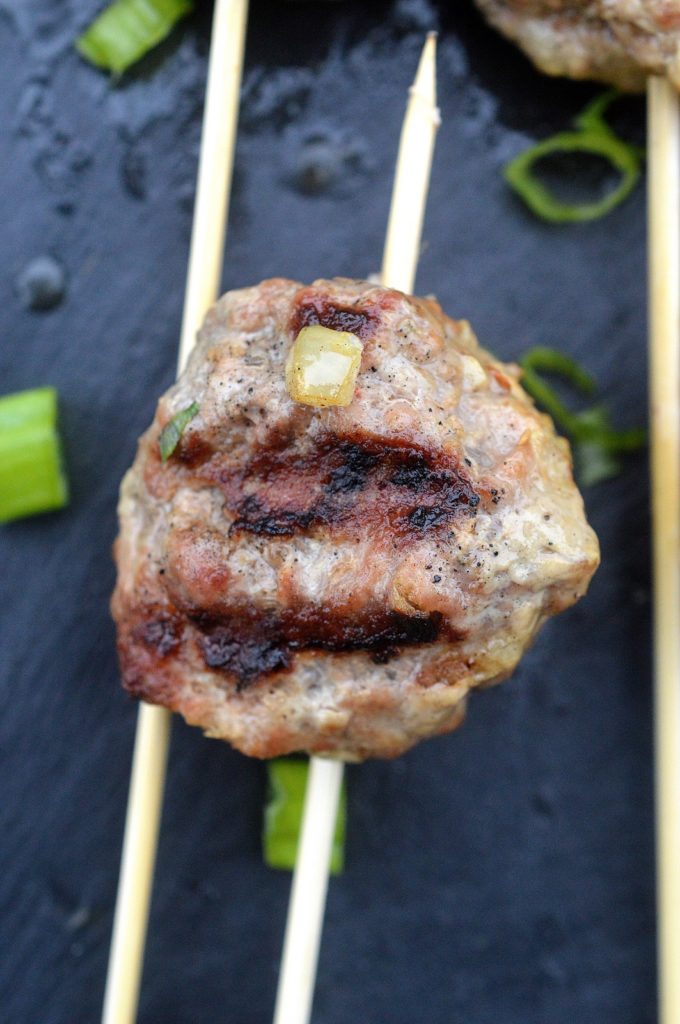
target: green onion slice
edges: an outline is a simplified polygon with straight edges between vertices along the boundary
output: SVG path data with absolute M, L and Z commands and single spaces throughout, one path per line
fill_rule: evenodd
M 594 442 L 575 442 L 573 448 L 578 477 L 581 484 L 585 487 L 591 486 L 599 482 L 618 476 L 622 469 L 620 460 L 599 444 Z
M 270 867 L 287 870 L 293 870 L 296 860 L 308 773 L 308 761 L 300 759 L 282 758 L 267 762 L 268 796 L 264 812 L 263 835 L 263 858 Z M 346 792 L 343 784 L 340 796 L 332 849 L 330 869 L 333 874 L 339 874 L 344 868 L 344 849 L 346 826 Z
M 646 430 L 637 428 L 621 431 L 613 429 L 608 411 L 602 406 L 595 406 L 577 413 L 571 412 L 540 374 L 547 373 L 562 377 L 583 395 L 592 395 L 595 388 L 594 380 L 574 361 L 562 353 L 546 347 L 537 347 L 524 354 L 519 361 L 523 371 L 522 382 L 525 389 L 551 416 L 555 422 L 572 441 L 578 477 L 584 487 L 618 475 L 622 466 L 616 455 L 635 452 L 646 444 Z
M 193 0 L 117 0 L 105 9 L 76 41 L 75 47 L 83 57 L 96 66 L 120 74 L 140 59 L 167 36 L 178 21 L 193 9 Z
M 618 137 L 605 120 L 605 111 L 619 94 L 612 90 L 595 99 L 575 120 L 576 130 L 559 133 L 539 143 L 520 154 L 507 164 L 504 173 L 506 180 L 536 215 L 551 223 L 562 223 L 590 221 L 606 215 L 631 193 L 639 178 L 643 151 Z M 564 152 L 582 152 L 601 157 L 608 161 L 620 175 L 620 184 L 601 199 L 591 203 L 574 204 L 560 201 L 533 173 L 533 167 L 539 161 L 554 154 Z
M 61 508 L 68 503 L 68 485 L 63 469 L 60 440 L 57 430 L 57 394 L 53 387 L 45 387 L 17 393 L 0 398 L 0 522 L 5 522 Z
M 525 372 L 529 370 L 546 372 L 562 376 L 579 391 L 586 395 L 592 395 L 597 388 L 594 379 L 574 360 L 560 351 L 544 346 L 536 346 L 523 355 L 520 362 Z
M 620 99 L 625 95 L 615 89 L 606 91 L 594 99 L 574 120 L 574 126 L 585 131 L 594 131 L 609 134 L 620 141 L 624 141 L 639 157 L 643 162 L 646 156 L 646 148 L 620 139 L 605 117 L 606 112 L 613 102 Z
M 596 97 L 574 120 L 574 126 L 585 131 L 594 131 L 616 135 L 605 117 L 606 112 L 612 103 L 622 95 L 618 90 L 610 89 Z
M 577 417 L 569 411 L 553 389 L 540 375 L 543 372 L 559 376 L 567 380 L 576 390 L 585 395 L 591 395 L 595 389 L 595 382 L 574 360 L 560 352 L 547 347 L 538 346 L 523 355 L 520 361 L 523 372 L 522 384 L 532 396 L 551 416 L 554 421 L 569 435 L 573 435 Z
M 189 406 L 175 414 L 162 430 L 159 436 L 159 447 L 162 462 L 166 462 L 174 452 L 188 423 L 198 414 L 200 406 L 193 401 Z

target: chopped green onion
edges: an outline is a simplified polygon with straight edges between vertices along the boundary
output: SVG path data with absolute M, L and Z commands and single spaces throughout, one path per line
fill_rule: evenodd
M 605 113 L 612 103 L 622 95 L 617 90 L 611 89 L 602 93 L 589 103 L 587 107 L 574 119 L 574 125 L 584 131 L 592 131 L 615 134 L 605 117 Z
M 522 383 L 525 388 L 540 405 L 550 414 L 552 418 L 567 434 L 572 435 L 576 432 L 577 417 L 569 411 L 553 389 L 540 376 L 541 371 L 560 376 L 564 378 L 583 394 L 589 395 L 593 393 L 595 386 L 593 379 L 574 361 L 562 353 L 546 347 L 538 346 L 526 353 L 520 360 L 523 373 Z
M 57 396 L 54 387 L 46 387 L 17 393 L 0 398 L 0 523 L 61 508 L 68 502 L 68 484 L 62 468 L 61 445 L 57 430 Z
M 193 0 L 117 0 L 105 9 L 76 41 L 75 47 L 82 56 L 96 66 L 120 74 L 140 59 L 167 36 L 178 21 L 193 9 Z
M 560 375 L 572 384 L 577 390 L 586 395 L 592 395 L 596 389 L 595 381 L 577 362 L 563 353 L 545 346 L 536 346 L 522 356 L 521 363 L 524 370 L 541 371 Z
M 606 215 L 632 192 L 639 178 L 643 151 L 618 137 L 605 120 L 604 112 L 618 95 L 615 91 L 608 91 L 591 103 L 574 121 L 577 130 L 559 133 L 539 143 L 520 154 L 507 164 L 504 172 L 506 180 L 536 215 L 550 222 L 561 223 L 589 221 Z M 621 179 L 619 185 L 601 199 L 591 203 L 566 203 L 557 199 L 551 192 L 533 173 L 533 166 L 539 161 L 554 154 L 565 152 L 583 152 L 604 158 L 619 172 Z
M 506 179 L 534 213 L 545 220 L 555 223 L 582 222 L 597 219 L 609 213 L 631 193 L 637 182 L 640 172 L 640 159 L 629 145 L 613 137 L 591 132 L 562 132 L 522 153 L 507 165 L 505 172 Z M 606 158 L 621 174 L 621 180 L 618 186 L 601 199 L 592 203 L 576 204 L 565 203 L 555 198 L 548 188 L 533 175 L 532 168 L 536 162 L 554 153 L 575 151 L 584 152 Z
M 193 401 L 189 406 L 180 411 L 168 422 L 159 435 L 159 447 L 162 462 L 166 462 L 174 452 L 188 423 L 198 414 L 200 406 Z
M 594 381 L 578 364 L 562 353 L 546 347 L 536 347 L 525 354 L 519 361 L 523 371 L 522 383 L 525 389 L 551 416 L 555 422 L 572 441 L 578 477 L 584 487 L 618 475 L 622 468 L 617 455 L 637 451 L 646 444 L 646 430 L 637 428 L 621 431 L 613 430 L 608 410 L 601 406 L 595 406 L 578 413 L 571 412 L 548 383 L 540 376 L 541 372 L 561 376 L 582 394 L 591 395 L 595 387 Z
M 605 448 L 595 442 L 582 442 L 574 442 L 574 455 L 579 480 L 583 487 L 591 486 L 599 482 L 616 477 L 621 471 L 621 461 L 615 457 Z
M 574 126 L 585 131 L 594 131 L 612 135 L 616 138 L 620 138 L 608 122 L 604 115 L 613 102 L 624 97 L 622 93 L 615 89 L 610 89 L 596 97 L 574 120 Z M 637 146 L 629 142 L 625 142 L 643 161 L 646 157 L 646 149 L 642 146 Z
M 308 761 L 299 759 L 283 758 L 267 762 L 269 791 L 264 813 L 263 838 L 263 853 L 265 861 L 270 867 L 293 871 L 296 860 L 308 773 Z M 346 794 L 344 784 L 340 796 L 330 864 L 331 873 L 339 874 L 344 868 L 344 848 L 346 825 Z
M 577 440 L 585 442 L 596 440 L 599 445 L 611 453 L 621 453 L 637 451 L 646 444 L 646 431 L 642 428 L 634 428 L 622 431 L 612 430 L 608 411 L 603 406 L 597 406 L 577 414 L 573 418 L 572 432 Z

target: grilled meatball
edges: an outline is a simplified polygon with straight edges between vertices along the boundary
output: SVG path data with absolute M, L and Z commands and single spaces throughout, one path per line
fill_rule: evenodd
M 578 79 L 593 79 L 605 82 L 627 91 L 642 91 L 649 73 L 667 75 L 680 89 L 680 0 L 475 0 L 491 23 L 520 46 L 542 71 L 552 75 L 563 75 Z
M 571 605 L 583 594 L 598 563 L 598 547 L 573 480 L 568 446 L 520 388 L 516 366 L 500 364 L 479 346 L 467 322 L 448 319 L 435 301 L 352 280 L 318 281 L 310 286 L 276 278 L 223 296 L 208 314 L 185 373 L 163 397 L 122 486 L 116 555 L 119 573 L 113 601 L 124 684 L 131 694 L 180 712 L 210 736 L 223 738 L 247 754 L 265 758 L 301 749 L 351 760 L 398 755 L 424 737 L 452 730 L 462 719 L 467 691 L 506 678 L 546 617 Z M 319 409 L 293 403 L 286 390 L 284 368 L 292 343 L 302 326 L 317 324 L 355 334 L 365 345 L 354 398 L 349 406 Z M 159 433 L 174 415 L 194 402 L 201 407 L 166 463 L 159 456 Z

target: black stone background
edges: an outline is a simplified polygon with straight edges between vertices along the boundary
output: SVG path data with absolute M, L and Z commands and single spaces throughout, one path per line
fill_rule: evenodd
M 115 892 L 136 709 L 119 689 L 109 609 L 117 485 L 160 393 L 173 378 L 183 295 L 209 31 L 208 4 L 118 85 L 80 61 L 70 43 L 101 5 L 97 0 L 0 0 L 0 217 L 0 392 L 52 382 L 58 389 L 73 496 L 67 511 L 0 528 L 0 1019 L 8 1024 L 78 1024 L 99 1019 Z M 512 681 L 472 699 L 467 723 L 457 734 L 422 745 L 397 761 L 349 768 L 348 869 L 331 883 L 315 1007 L 317 1024 L 643 1024 L 655 1018 L 647 468 L 641 456 L 616 480 L 587 491 L 588 511 L 603 544 L 603 563 L 586 601 L 548 625 Z M 436 293 L 450 314 L 471 319 L 483 343 L 506 359 L 537 343 L 559 346 L 593 370 L 620 425 L 637 425 L 645 420 L 645 189 L 603 221 L 558 229 L 533 220 L 501 181 L 502 164 L 529 141 L 566 126 L 597 88 L 543 78 L 512 48 L 486 28 L 469 4 L 253 2 L 223 287 L 239 287 L 269 276 L 367 275 L 379 266 L 398 132 L 424 29 L 440 20 L 439 86 L 442 116 L 417 288 Z M 174 732 L 139 1020 L 144 1024 L 261 1024 L 271 1017 L 290 878 L 265 868 L 259 851 L 264 768 L 177 721 Z M 13 283 L 31 258 L 53 254 L 66 267 L 67 293 L 59 306 L 43 314 L 23 309 Z M 643 107 L 637 100 L 624 114 L 628 130 L 642 131 Z

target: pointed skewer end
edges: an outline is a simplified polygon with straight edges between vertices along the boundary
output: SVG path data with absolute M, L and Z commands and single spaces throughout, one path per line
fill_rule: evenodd
M 437 125 L 439 122 L 439 112 L 437 108 L 436 83 L 436 75 L 437 33 L 433 31 L 428 34 L 423 48 L 415 78 L 409 91 L 411 97 L 416 97 L 431 106 Z

